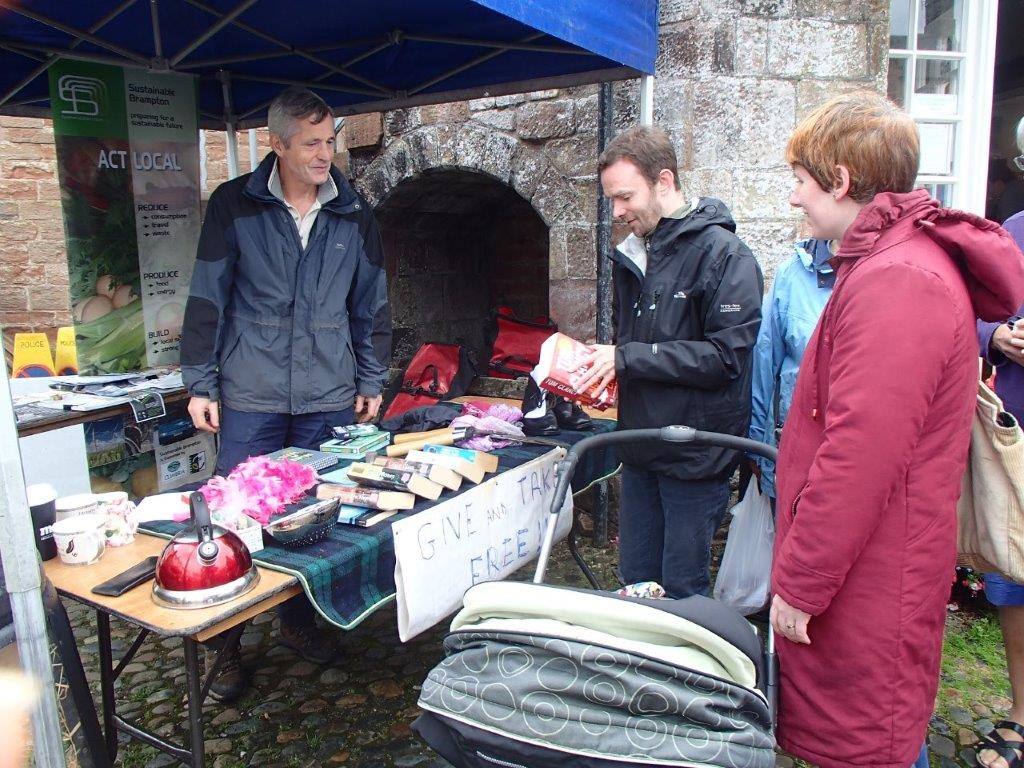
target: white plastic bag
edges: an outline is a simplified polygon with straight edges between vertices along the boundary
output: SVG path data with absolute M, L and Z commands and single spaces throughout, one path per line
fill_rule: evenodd
M 752 476 L 742 500 L 732 508 L 732 517 L 721 567 L 718 573 L 713 592 L 715 599 L 728 605 L 744 615 L 755 613 L 767 605 L 769 594 L 772 553 L 775 530 L 769 498 L 760 492 L 757 478 Z

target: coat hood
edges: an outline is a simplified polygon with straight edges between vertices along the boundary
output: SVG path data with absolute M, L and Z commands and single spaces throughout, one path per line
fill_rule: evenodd
M 999 321 L 1014 314 L 1024 301 L 1024 256 L 1010 235 L 997 224 L 967 212 L 943 208 L 923 188 L 909 193 L 880 193 L 862 209 L 844 236 L 837 257 L 842 260 L 868 256 L 885 232 L 897 224 L 904 223 L 922 230 L 951 256 L 959 267 L 971 298 L 976 316 L 984 320 Z
M 735 234 L 736 225 L 731 213 L 724 203 L 714 198 L 703 197 L 694 199 L 691 210 L 680 219 L 662 218 L 649 237 L 650 248 L 660 251 L 670 247 L 673 242 L 682 237 L 692 235 L 711 226 L 720 226 Z M 643 279 L 647 269 L 648 253 L 647 244 L 644 238 L 631 233 L 612 252 L 611 259 L 621 264 L 637 274 L 638 278 Z
M 736 224 L 727 206 L 720 200 L 708 197 L 700 197 L 687 215 L 679 219 L 662 219 L 650 237 L 652 248 L 659 250 L 680 237 L 691 235 L 712 226 L 720 226 L 734 233 L 736 229 Z

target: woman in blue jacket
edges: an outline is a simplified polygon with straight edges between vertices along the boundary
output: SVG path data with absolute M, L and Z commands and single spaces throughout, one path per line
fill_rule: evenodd
M 771 290 L 764 299 L 761 324 L 753 356 L 752 407 L 749 435 L 751 439 L 778 446 L 778 432 L 785 420 L 793 394 L 800 364 L 805 349 L 832 290 L 835 275 L 827 260 L 831 257 L 828 241 L 808 239 L 796 243 L 794 257 L 777 270 Z M 760 457 L 751 457 L 760 470 L 762 492 L 775 499 L 774 464 Z

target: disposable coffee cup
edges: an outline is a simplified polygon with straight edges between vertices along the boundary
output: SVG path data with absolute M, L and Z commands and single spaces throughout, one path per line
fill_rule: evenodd
M 52 534 L 52 527 L 56 518 L 55 502 L 57 497 L 57 491 L 49 484 L 33 484 L 26 487 L 36 545 L 42 560 L 47 561 L 57 556 L 57 547 Z

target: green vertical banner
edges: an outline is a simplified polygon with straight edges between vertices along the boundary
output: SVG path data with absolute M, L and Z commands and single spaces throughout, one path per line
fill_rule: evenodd
M 71 60 L 60 60 L 48 69 L 79 369 L 80 373 L 125 372 L 178 362 L 181 327 L 200 226 L 198 126 L 195 78 Z

